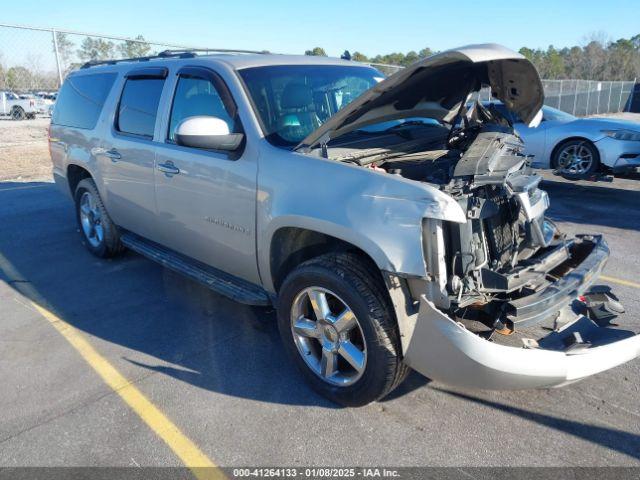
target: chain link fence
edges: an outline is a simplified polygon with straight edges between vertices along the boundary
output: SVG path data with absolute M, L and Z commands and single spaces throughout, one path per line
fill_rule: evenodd
M 139 36 L 135 39 L 78 32 L 14 25 L 0 24 L 0 90 L 8 90 L 18 93 L 54 92 L 58 89 L 67 73 L 92 60 L 117 59 L 153 55 L 167 49 L 177 49 L 204 48 L 200 47 L 149 41 Z M 624 110 L 626 105 L 631 104 L 635 81 L 547 80 L 543 80 L 546 104 L 577 116 L 619 112 Z M 395 73 L 404 67 L 392 65 L 369 63 L 387 76 Z M 481 99 L 490 99 L 490 92 L 485 89 L 479 95 Z
M 576 116 L 585 116 L 621 112 L 627 110 L 629 105 L 633 102 L 635 80 L 631 81 L 604 81 L 569 79 L 563 80 L 542 80 L 545 94 L 545 105 L 553 107 Z M 489 89 L 483 89 L 479 94 L 480 100 L 489 100 L 491 96 Z
M 168 49 L 186 49 L 198 47 L 150 41 L 140 37 L 134 39 L 70 31 L 0 24 L 0 90 L 9 90 L 20 93 L 43 91 L 56 91 L 68 73 L 89 61 L 95 60 L 118 59 L 152 55 Z

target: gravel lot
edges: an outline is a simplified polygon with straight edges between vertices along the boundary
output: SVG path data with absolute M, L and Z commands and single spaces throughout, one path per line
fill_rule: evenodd
M 47 130 L 50 122 L 50 118 L 37 118 L 33 120 L 15 121 L 7 119 L 0 119 L 0 166 L 0 181 L 11 179 L 25 179 L 40 178 L 52 175 L 47 142 Z
M 45 143 L 47 119 L 19 123 L 0 121 L 0 157 L 5 167 L 0 178 L 23 177 L 0 183 L 0 361 L 0 466 L 89 465 L 114 466 L 180 466 L 179 458 L 102 381 L 69 344 L 31 305 L 34 300 L 80 330 L 92 346 L 166 414 L 206 455 L 222 466 L 270 465 L 483 466 L 640 466 L 640 364 L 638 360 L 565 388 L 519 392 L 484 392 L 451 389 L 414 373 L 389 399 L 358 409 L 340 409 L 315 395 L 287 362 L 280 347 L 272 310 L 245 307 L 227 300 L 131 252 L 113 262 L 93 258 L 81 245 L 70 201 L 50 183 Z M 613 253 L 604 274 L 638 284 L 640 232 L 640 178 L 615 178 L 613 183 L 569 182 L 545 174 L 545 185 L 552 198 L 551 216 L 568 232 L 605 233 Z M 628 310 L 623 322 L 640 329 L 638 288 L 611 284 Z

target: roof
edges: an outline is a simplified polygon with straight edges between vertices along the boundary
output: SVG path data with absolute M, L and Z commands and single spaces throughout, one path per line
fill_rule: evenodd
M 163 57 L 144 57 L 140 59 L 131 59 L 115 60 L 111 63 L 100 63 L 96 65 L 87 64 L 82 69 L 74 71 L 71 75 L 101 71 L 122 71 L 138 66 L 161 66 L 165 65 L 193 63 L 206 64 L 208 60 L 225 63 L 233 69 L 239 70 L 254 67 L 285 65 L 324 65 L 357 66 L 367 67 L 367 64 L 330 57 L 299 55 L 262 54 L 240 54 L 217 53 L 187 56 Z
M 330 57 L 302 55 L 257 54 L 249 54 L 247 55 L 216 55 L 197 57 L 200 58 L 215 58 L 224 62 L 236 69 L 264 66 L 287 65 L 330 65 L 365 66 L 357 62 Z

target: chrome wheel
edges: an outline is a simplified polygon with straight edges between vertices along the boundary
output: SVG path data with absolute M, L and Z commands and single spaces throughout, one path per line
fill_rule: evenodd
M 349 306 L 334 293 L 321 287 L 310 287 L 303 290 L 295 297 L 291 311 L 291 329 L 298 351 L 309 368 L 324 381 L 337 386 L 347 386 L 356 382 L 365 371 L 367 356 L 366 343 L 362 329 L 355 315 Z
M 562 148 L 558 156 L 558 169 L 563 173 L 575 175 L 582 175 L 588 173 L 593 165 L 594 160 L 593 151 L 582 142 L 580 143 L 571 143 Z
M 104 230 L 102 222 L 102 217 L 95 198 L 89 191 L 84 191 L 79 201 L 80 215 L 80 220 L 83 232 L 88 242 L 95 248 L 99 247 L 102 243 L 104 239 Z

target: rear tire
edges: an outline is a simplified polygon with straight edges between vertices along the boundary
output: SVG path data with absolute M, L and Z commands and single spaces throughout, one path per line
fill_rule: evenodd
M 12 108 L 11 113 L 11 117 L 12 119 L 17 121 L 24 120 L 26 117 L 25 111 L 20 107 L 16 106 Z
M 118 229 L 109 216 L 94 182 L 91 178 L 85 178 L 78 183 L 75 193 L 76 215 L 79 228 L 85 245 L 90 252 L 99 258 L 107 258 L 115 256 L 122 252 L 124 248 L 121 243 Z
M 598 173 L 600 166 L 600 158 L 598 150 L 592 142 L 584 139 L 571 139 L 562 143 L 555 149 L 552 160 L 552 165 L 560 175 L 567 179 L 572 180 L 589 179 Z
M 367 265 L 358 255 L 347 253 L 336 253 L 324 255 L 303 263 L 287 276 L 280 290 L 278 300 L 278 325 L 285 349 L 306 379 L 317 392 L 333 401 L 346 406 L 361 406 L 384 397 L 403 381 L 410 370 L 402 361 L 400 343 L 396 319 L 382 280 L 374 277 Z M 318 309 L 314 305 L 326 305 L 326 315 L 317 315 Z M 350 327 L 345 327 L 344 318 L 350 318 Z

